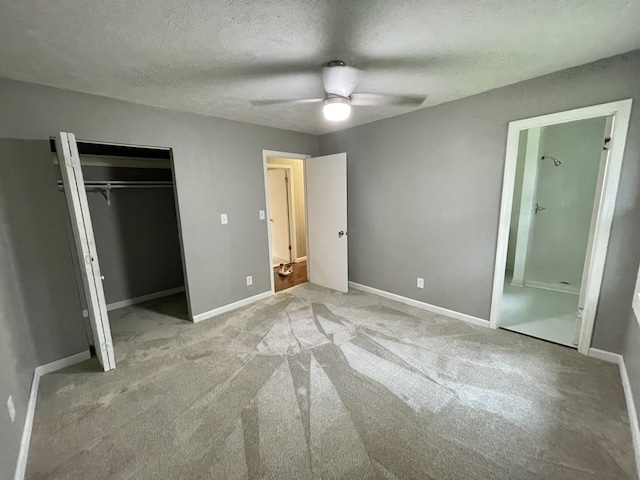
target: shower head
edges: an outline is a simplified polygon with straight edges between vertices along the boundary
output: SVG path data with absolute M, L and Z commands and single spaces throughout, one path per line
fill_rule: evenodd
M 555 158 L 550 156 L 542 156 L 541 160 L 544 160 L 548 158 L 552 160 L 555 167 L 562 165 L 562 162 Z

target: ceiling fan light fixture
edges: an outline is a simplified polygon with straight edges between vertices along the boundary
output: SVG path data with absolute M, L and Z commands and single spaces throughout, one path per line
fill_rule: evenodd
M 337 97 L 327 98 L 323 107 L 323 114 L 326 120 L 331 121 L 343 121 L 349 118 L 351 111 L 351 106 L 349 101 L 347 98 Z

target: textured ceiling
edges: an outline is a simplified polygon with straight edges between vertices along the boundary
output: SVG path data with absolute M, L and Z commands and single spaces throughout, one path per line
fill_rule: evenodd
M 412 1 L 206 0 L 109 0 L 0 0 L 0 76 L 157 106 L 317 134 L 408 112 L 407 107 L 358 107 L 349 122 L 333 125 L 322 119 L 319 105 L 251 107 L 250 100 L 323 96 L 320 69 L 328 60 L 339 59 L 366 70 L 358 91 L 429 95 L 425 107 L 631 50 L 640 48 L 640 1 L 606 0 L 421 0 Z

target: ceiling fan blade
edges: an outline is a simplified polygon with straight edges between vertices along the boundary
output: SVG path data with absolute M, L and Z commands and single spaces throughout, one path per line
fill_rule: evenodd
M 351 95 L 361 80 L 362 75 L 362 71 L 354 67 L 343 65 L 338 66 L 327 66 L 323 68 L 323 80 L 325 91 L 329 94 L 337 95 L 346 98 Z
M 351 105 L 356 106 L 384 106 L 388 105 L 411 106 L 419 106 L 428 98 L 424 96 L 396 95 L 392 94 L 364 93 L 353 93 L 351 96 Z
M 306 99 L 285 99 L 263 100 L 257 100 L 251 101 L 251 106 L 265 106 L 281 104 L 298 104 L 317 103 L 322 102 L 326 99 L 322 98 L 308 98 Z

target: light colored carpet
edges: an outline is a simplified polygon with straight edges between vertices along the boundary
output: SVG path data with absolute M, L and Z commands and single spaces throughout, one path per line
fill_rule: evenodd
M 42 377 L 27 471 L 28 479 L 303 479 L 307 478 L 456 479 L 634 479 L 634 456 L 623 391 L 617 366 L 583 356 L 573 350 L 504 331 L 494 331 L 436 315 L 357 291 L 342 295 L 306 283 L 250 307 L 193 325 L 184 320 L 184 298 L 174 297 L 111 312 L 118 366 L 112 373 L 99 373 L 94 360 Z

